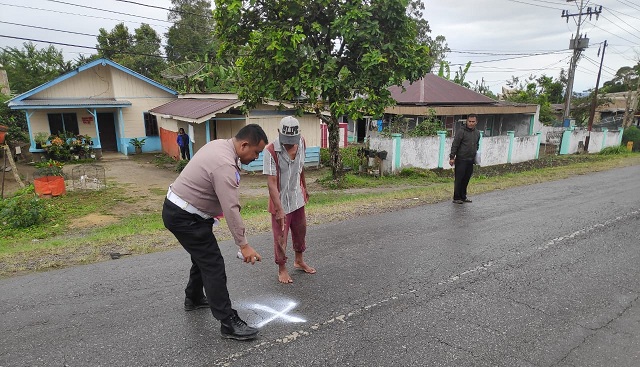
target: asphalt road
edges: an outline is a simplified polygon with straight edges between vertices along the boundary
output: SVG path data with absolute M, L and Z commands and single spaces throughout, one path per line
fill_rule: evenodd
M 248 323 L 261 326 L 261 338 L 247 343 L 219 338 L 219 325 L 206 309 L 190 312 L 182 311 L 183 291 L 190 263 L 184 250 L 176 250 L 0 280 L 0 366 L 480 366 L 640 366 L 640 195 L 638 189 L 640 167 L 636 166 L 475 196 L 472 204 L 457 205 L 446 202 L 381 215 L 365 216 L 348 221 L 309 228 L 307 260 L 319 270 L 315 276 L 293 271 L 293 285 L 279 285 L 268 234 L 249 238 L 265 257 L 265 262 L 255 266 L 245 265 L 234 257 L 236 251 L 230 240 L 220 244 L 226 257 L 230 292 L 236 308 Z

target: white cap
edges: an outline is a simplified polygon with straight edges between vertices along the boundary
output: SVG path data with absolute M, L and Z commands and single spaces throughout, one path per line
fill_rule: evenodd
M 295 117 L 291 116 L 287 116 L 280 120 L 279 129 L 279 140 L 281 144 L 285 144 L 289 145 L 298 144 L 300 139 L 300 134 L 299 121 Z

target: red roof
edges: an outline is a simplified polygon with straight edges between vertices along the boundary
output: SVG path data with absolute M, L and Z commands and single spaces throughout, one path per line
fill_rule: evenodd
M 209 115 L 224 111 L 234 105 L 241 101 L 237 99 L 209 99 L 187 98 L 180 98 L 150 110 L 150 112 L 197 120 L 205 117 Z
M 406 90 L 403 92 L 401 87 L 397 86 L 393 86 L 389 88 L 392 97 L 398 104 L 433 105 L 459 105 L 482 104 L 494 104 L 497 102 L 490 98 L 452 82 L 430 73 L 414 83 L 404 82 L 403 85 Z

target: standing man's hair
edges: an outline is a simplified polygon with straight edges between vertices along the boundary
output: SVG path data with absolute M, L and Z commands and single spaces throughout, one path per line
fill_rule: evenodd
M 266 134 L 263 129 L 259 125 L 255 124 L 248 124 L 239 130 L 235 137 L 238 140 L 244 140 L 248 141 L 252 145 L 259 145 L 262 140 L 268 145 L 268 139 Z
M 477 120 L 477 115 L 475 114 L 469 114 L 467 117 L 467 119 L 471 117 L 475 117 Z

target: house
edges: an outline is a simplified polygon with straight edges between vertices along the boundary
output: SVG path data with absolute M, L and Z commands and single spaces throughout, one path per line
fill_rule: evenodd
M 180 128 L 184 128 L 191 140 L 190 149 L 193 154 L 211 140 L 232 138 L 242 127 L 251 124 L 259 124 L 267 134 L 269 141 L 273 141 L 278 135 L 279 122 L 284 116 L 296 114 L 296 107 L 290 104 L 266 100 L 245 114 L 240 108 L 245 104 L 234 94 L 187 94 L 180 96 L 176 99 L 151 109 L 150 113 L 159 121 L 159 132 L 163 152 L 177 159 L 179 155 L 179 149 L 176 143 L 177 133 Z M 319 154 L 321 142 L 321 121 L 313 114 L 305 114 L 297 117 L 300 123 L 302 134 L 305 138 L 307 149 L 307 165 L 319 165 L 320 158 Z M 243 166 L 244 170 L 254 171 L 262 169 L 262 153 L 259 158 L 248 166 Z
M 607 99 L 607 102 L 601 105 L 596 107 L 594 116 L 592 129 L 600 130 L 604 128 L 611 130 L 613 130 L 623 126 L 623 121 L 625 116 L 625 112 L 629 106 L 633 98 L 633 91 L 629 92 L 623 92 L 607 93 L 598 98 Z M 557 116 L 557 119 L 562 120 L 564 105 L 560 104 L 552 104 L 552 108 Z M 640 115 L 635 115 L 632 124 L 637 126 L 640 122 Z M 571 120 L 569 124 L 562 126 L 567 127 L 575 125 L 575 121 Z M 586 127 L 588 120 L 588 116 L 586 121 L 584 121 L 584 126 Z
M 110 60 L 102 58 L 86 64 L 51 81 L 15 97 L 8 101 L 8 105 L 12 110 L 25 110 L 31 143 L 29 151 L 36 154 L 45 152 L 41 147 L 37 147 L 34 138 L 37 133 L 56 134 L 63 132 L 91 137 L 94 153 L 99 157 L 106 151 L 119 152 L 126 155 L 133 153 L 134 148 L 129 142 L 131 138 L 145 139 L 144 151 L 158 151 L 162 148 L 156 117 L 148 112 L 154 107 L 176 99 L 177 92 L 163 85 Z
M 412 83 L 404 82 L 402 87 L 393 86 L 389 88 L 392 97 L 397 103 L 393 106 L 386 108 L 384 118 L 381 122 L 385 124 L 394 116 L 402 116 L 409 119 L 414 126 L 430 116 L 430 111 L 434 110 L 436 118 L 442 122 L 443 129 L 448 131 L 452 135 L 469 114 L 478 114 L 478 120 L 477 128 L 484 132 L 484 136 L 492 136 L 507 135 L 507 131 L 513 131 L 516 136 L 532 135 L 543 127 L 539 120 L 539 106 L 531 104 L 520 104 L 501 101 L 497 101 L 431 73 Z

